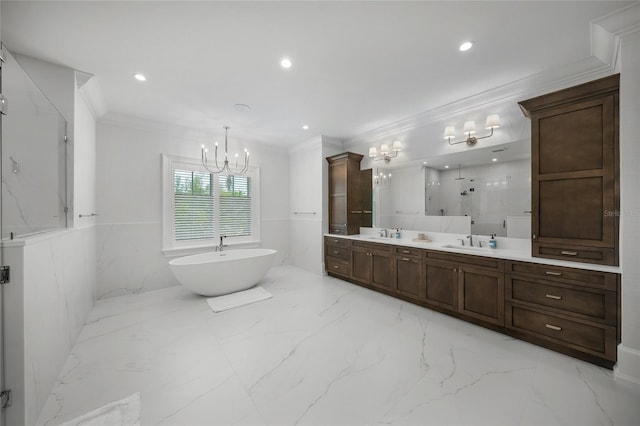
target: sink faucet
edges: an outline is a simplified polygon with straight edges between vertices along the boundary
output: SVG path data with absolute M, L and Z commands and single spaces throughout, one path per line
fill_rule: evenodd
M 387 229 L 383 228 L 379 230 L 380 237 L 387 237 Z
M 472 235 L 467 235 L 466 238 L 468 238 L 470 243 L 470 246 L 473 247 L 473 239 Z
M 223 248 L 228 246 L 223 244 L 223 239 L 226 238 L 226 235 L 221 235 L 220 238 L 220 243 L 218 247 L 217 248 L 218 251 L 223 251 Z
M 464 239 L 458 239 L 461 243 L 462 246 L 465 246 L 465 242 Z

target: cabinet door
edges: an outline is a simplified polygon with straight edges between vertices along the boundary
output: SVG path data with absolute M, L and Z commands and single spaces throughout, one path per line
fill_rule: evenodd
M 396 291 L 409 297 L 417 299 L 424 299 L 424 283 L 422 279 L 422 262 L 420 259 L 405 257 L 394 257 L 395 269 L 395 273 L 394 286 Z
M 371 284 L 375 286 L 391 290 L 393 287 L 393 258 L 388 254 L 383 254 L 372 252 L 370 254 L 372 264 L 371 275 Z
M 465 266 L 460 266 L 458 271 L 459 287 L 459 312 L 491 323 L 504 326 L 504 273 Z
M 351 264 L 352 266 L 351 275 L 353 279 L 366 283 L 369 283 L 371 278 L 371 255 L 369 251 L 365 249 L 360 249 L 353 247 L 351 255 Z
M 424 263 L 424 271 L 423 275 L 425 283 L 425 300 L 430 304 L 456 311 L 458 306 L 457 264 L 438 260 L 427 259 Z
M 532 216 L 533 256 L 560 258 L 568 260 L 612 264 L 617 262 L 614 249 L 616 245 L 618 220 L 614 213 L 618 207 L 615 184 L 617 178 L 615 159 L 617 155 L 616 130 L 617 95 L 612 94 L 561 106 L 536 114 L 532 118 Z

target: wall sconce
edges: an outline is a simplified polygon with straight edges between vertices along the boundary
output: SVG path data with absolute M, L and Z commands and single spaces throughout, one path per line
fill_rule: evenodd
M 473 136 L 476 132 L 474 121 L 465 121 L 463 128 L 463 132 L 467 139 L 457 142 L 451 142 L 455 137 L 455 126 L 446 126 L 443 139 L 448 140 L 449 145 L 453 145 L 465 142 L 470 146 L 476 144 L 477 140 L 487 138 L 493 136 L 494 129 L 500 127 L 499 120 L 499 115 L 495 114 L 491 115 L 488 115 L 486 120 L 485 129 L 490 130 L 490 134 L 485 136 L 479 137 Z
M 392 144 L 392 148 L 393 154 L 390 153 L 389 146 L 388 144 L 382 144 L 380 148 L 380 155 L 378 156 L 376 147 L 369 147 L 369 157 L 373 159 L 374 161 L 383 160 L 387 163 L 390 162 L 391 158 L 395 158 L 402 149 L 401 143 L 399 140 L 395 140 Z

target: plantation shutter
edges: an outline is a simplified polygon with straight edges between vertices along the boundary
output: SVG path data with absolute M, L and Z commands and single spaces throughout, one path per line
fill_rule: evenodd
M 214 210 L 213 179 L 209 173 L 174 169 L 174 233 L 175 240 L 213 239 L 215 235 L 214 222 Z
M 234 237 L 251 236 L 253 227 L 252 220 L 253 216 L 252 207 L 252 181 L 250 176 L 228 176 L 218 175 L 219 195 L 219 234 L 229 237 Z

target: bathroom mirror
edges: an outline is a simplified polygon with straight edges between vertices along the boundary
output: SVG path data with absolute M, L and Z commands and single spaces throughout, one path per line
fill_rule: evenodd
M 7 112 L 2 121 L 2 239 L 31 234 L 53 229 L 66 227 L 66 145 L 64 138 L 66 131 L 66 121 L 31 79 L 12 55 L 6 51 L 6 61 L 3 65 L 2 74 L 3 94 L 8 101 Z
M 531 217 L 531 182 L 530 145 L 528 140 L 501 145 L 464 151 L 459 153 L 430 158 L 399 167 L 382 167 L 374 170 L 374 225 L 387 228 L 399 228 L 417 230 L 432 230 L 435 217 L 446 217 L 446 223 L 460 222 L 461 226 L 452 226 L 452 232 L 470 228 L 472 235 L 494 235 L 528 239 L 530 235 Z

